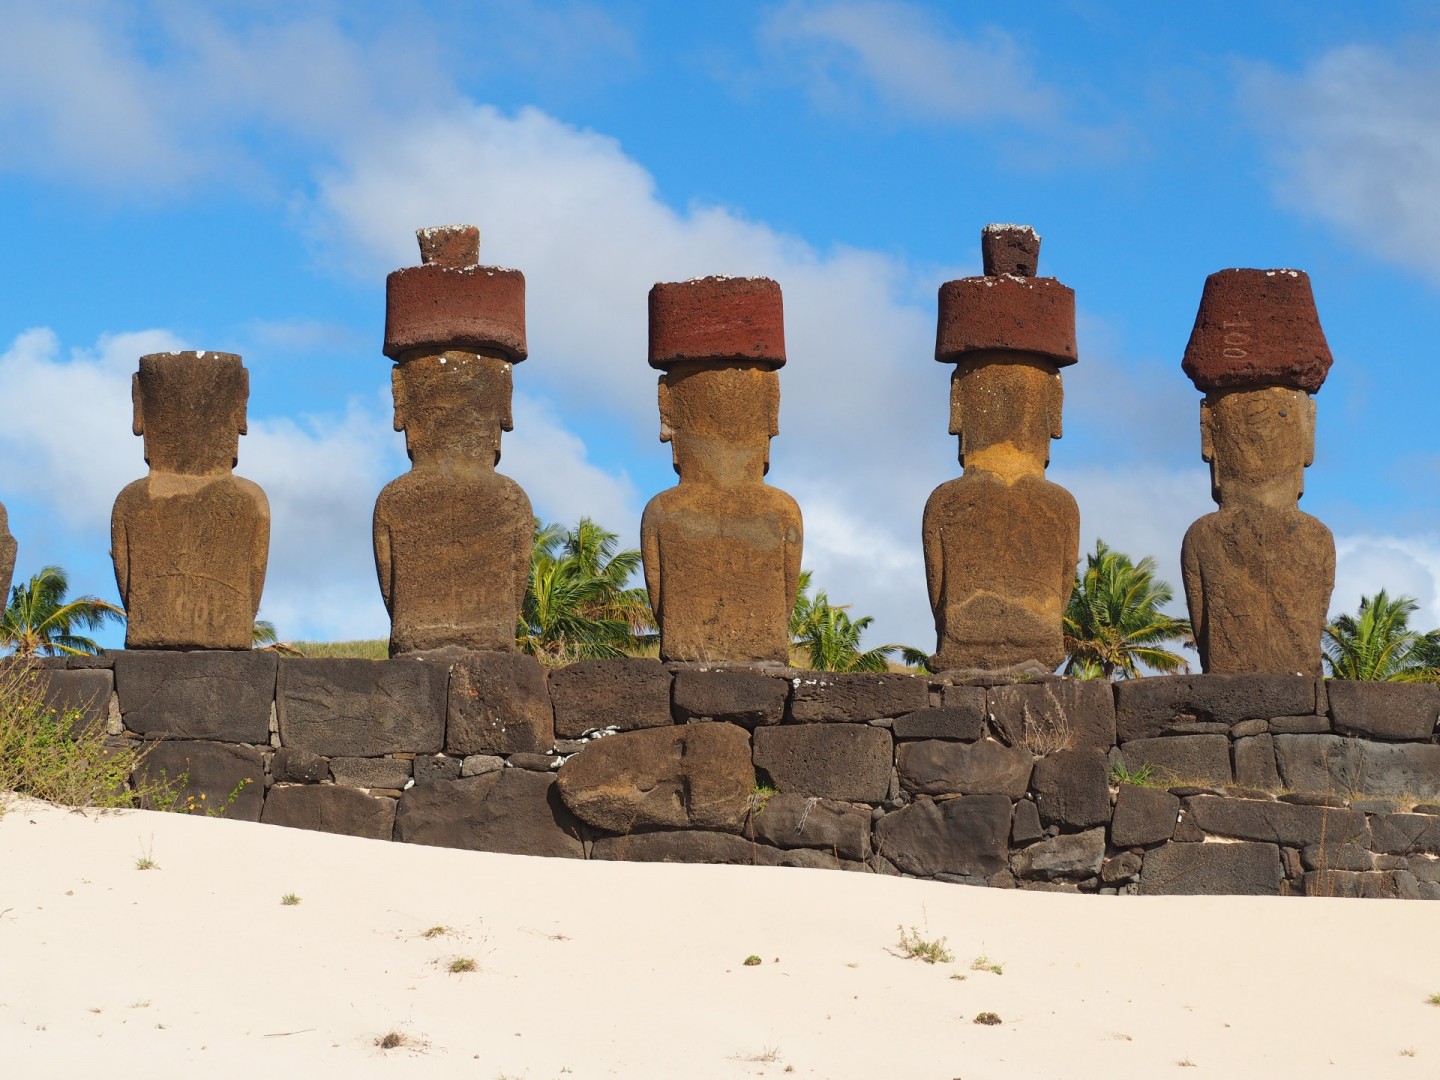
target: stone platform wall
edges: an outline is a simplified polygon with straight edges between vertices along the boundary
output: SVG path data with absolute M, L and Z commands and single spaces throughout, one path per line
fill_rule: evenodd
M 186 778 L 182 798 L 242 819 L 399 841 L 559 857 L 783 865 L 908 875 L 990 886 L 1110 893 L 1327 895 L 1440 899 L 1440 686 L 1318 681 L 1297 676 L 1177 676 L 1116 683 L 1048 679 L 1015 684 L 965 685 L 903 675 L 840 675 L 790 670 L 719 671 L 642 659 L 585 662 L 547 672 L 526 657 L 474 654 L 460 661 L 281 659 L 268 652 L 122 652 L 44 663 L 52 702 L 85 709 L 85 723 L 105 724 L 114 739 L 161 740 L 142 767 L 151 777 Z

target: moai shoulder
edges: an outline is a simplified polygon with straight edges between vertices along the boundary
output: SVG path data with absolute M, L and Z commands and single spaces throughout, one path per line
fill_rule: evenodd
M 991 225 L 981 233 L 985 275 L 948 282 L 940 287 L 936 360 L 956 364 L 951 381 L 951 434 L 958 436 L 963 475 L 938 487 L 928 499 L 921 527 L 928 587 L 937 633 L 937 649 L 929 664 L 932 670 L 969 669 L 998 670 L 1032 662 L 1053 670 L 1064 657 L 1062 622 L 1078 558 L 1079 510 L 1069 492 L 1045 478 L 1051 440 L 1061 438 L 1063 394 L 1059 368 L 1076 362 L 1073 291 L 1056 280 L 1037 276 L 1040 238 L 1028 227 Z
M 126 486 L 117 498 L 112 514 L 112 554 L 120 595 L 127 614 L 126 648 L 250 649 L 267 567 L 270 519 L 268 501 L 258 484 L 234 475 L 239 436 L 245 432 L 249 377 L 238 355 L 213 352 L 174 352 L 143 356 L 132 382 L 135 434 L 143 437 L 149 475 Z

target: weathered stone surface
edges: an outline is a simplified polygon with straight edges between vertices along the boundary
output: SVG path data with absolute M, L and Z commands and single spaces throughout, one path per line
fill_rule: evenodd
M 445 743 L 447 752 L 459 756 L 481 753 L 547 753 L 555 742 L 554 717 L 543 670 L 532 656 L 513 653 L 471 654 L 455 664 L 450 673 Z
M 1148 764 L 1153 768 L 1157 778 L 1171 783 L 1180 782 L 1225 785 L 1235 782 L 1231 768 L 1229 739 L 1222 735 L 1192 735 L 1133 740 L 1120 745 L 1126 766 L 1133 772 Z
M 563 804 L 552 775 L 516 769 L 507 769 L 474 777 L 415 786 L 404 793 L 396 810 L 395 840 L 429 845 L 519 854 L 582 858 L 583 852 L 578 822 Z
M 698 281 L 656 284 L 650 293 L 652 365 L 665 370 L 659 381 L 660 440 L 670 442 L 679 485 L 656 495 L 646 507 L 641 524 L 641 541 L 647 588 L 659 630 L 662 660 L 789 661 L 789 624 L 799 580 L 803 530 L 799 507 L 788 494 L 765 484 L 771 438 L 778 434 L 779 378 L 776 370 L 784 360 L 779 286 L 767 279 L 707 278 Z
M 1298 791 L 1329 792 L 1344 796 L 1403 796 L 1413 799 L 1431 799 L 1440 797 L 1440 747 L 1432 744 L 1389 744 L 1329 735 L 1285 735 L 1274 737 L 1277 763 L 1284 786 Z
M 1143 863 L 1142 855 L 1127 851 L 1113 858 L 1105 859 L 1101 869 L 1101 880 L 1110 885 L 1133 880 L 1138 877 Z
M 780 848 L 816 848 L 844 859 L 867 860 L 871 853 L 871 817 L 869 809 L 831 800 L 781 793 L 770 798 L 749 817 L 745 832 L 756 839 Z
M 260 486 L 233 474 L 239 435 L 245 432 L 249 379 L 238 355 L 215 352 L 174 352 L 142 356 L 132 383 L 135 435 L 142 435 L 149 475 L 124 487 L 112 511 L 112 558 L 126 622 L 126 649 L 250 649 L 267 567 L 270 517 L 268 503 Z
M 443 780 L 451 780 L 460 778 L 462 767 L 462 761 L 442 754 L 416 756 L 412 764 L 412 776 L 417 785 Z
M 479 776 L 505 768 L 505 759 L 494 755 L 472 755 L 463 759 L 461 771 L 461 777 Z
M 929 705 L 928 685 L 924 679 L 902 674 L 872 673 L 841 673 L 809 671 L 795 677 L 788 710 L 790 719 L 797 722 L 864 722 L 886 717 L 897 717 Z
M 8 515 L 4 506 L 0 503 L 0 586 L 4 587 L 0 594 L 8 598 L 17 554 L 17 542 L 8 529 Z
M 1010 830 L 1012 810 L 1010 799 L 997 795 L 961 796 L 937 802 L 923 796 L 902 809 L 886 816 L 874 826 L 874 842 L 877 851 L 905 872 L 927 877 L 942 873 L 987 877 L 1007 867 L 1007 838 Z
M 672 689 L 673 714 L 679 721 L 711 720 L 738 724 L 747 728 L 777 723 L 783 718 L 790 685 L 786 681 L 757 674 L 722 671 L 681 670 L 675 674 Z
M 1098 828 L 1075 834 L 1064 834 L 1032 845 L 1015 854 L 1012 860 L 1013 871 L 1020 877 L 1045 879 L 1091 877 L 1100 873 L 1105 853 L 1105 829 Z
M 1012 821 L 1011 840 L 1014 844 L 1027 844 L 1045 835 L 1036 804 L 1028 799 L 1021 799 L 1015 805 Z
M 1325 807 L 1302 806 L 1284 803 L 1199 796 L 1186 800 L 1187 816 L 1207 834 L 1249 840 L 1270 842 L 1296 847 L 1323 842 L 1332 845 L 1350 842 L 1367 844 L 1370 837 L 1365 815 L 1354 811 Z
M 529 753 L 516 753 L 510 755 L 506 760 L 507 766 L 543 772 L 558 768 L 559 758 L 553 755 Z
M 268 791 L 260 820 L 267 824 L 382 840 L 391 839 L 396 811 L 396 800 L 389 798 L 368 795 L 354 787 L 310 784 L 295 785 L 278 783 Z
M 1053 278 L 1040 277 L 1031 275 L 991 275 L 953 280 L 942 284 L 939 290 L 936 359 L 942 362 L 957 362 L 969 355 L 988 353 L 1034 355 L 1058 367 L 1076 363 L 1074 291 Z
M 116 656 L 114 667 L 115 686 L 125 727 L 146 736 L 209 739 L 251 743 L 268 742 L 270 712 L 276 693 L 276 655 L 260 650 L 226 652 L 125 652 Z
M 1041 238 L 1032 227 L 1007 224 L 987 224 L 982 231 L 982 273 L 987 277 L 1013 276 L 1018 277 L 1033 277 L 1037 273 Z
M 135 772 L 137 783 L 171 785 L 176 795 L 174 810 L 252 821 L 260 820 L 264 793 L 264 762 L 259 752 L 250 747 L 217 742 L 185 740 L 161 742 L 151 748 Z M 154 808 L 148 799 L 142 805 Z
M 282 743 L 327 756 L 378 756 L 390 753 L 433 753 L 442 749 L 448 669 L 443 665 L 411 660 L 378 661 L 358 659 L 288 659 L 281 663 L 276 698 Z
M 790 725 L 758 728 L 753 735 L 753 765 L 769 776 L 781 792 L 835 799 L 839 801 L 876 803 L 887 799 L 893 762 L 892 739 L 888 731 L 864 725 Z
M 591 859 L 613 861 L 724 864 L 760 865 L 776 850 L 733 834 L 700 830 L 683 830 L 634 833 L 622 836 L 597 838 L 592 846 Z
M 1238 740 L 1270 732 L 1269 721 L 1261 718 L 1247 719 L 1229 727 L 1228 733 L 1233 739 Z
M 1111 817 L 1111 809 L 1106 756 L 1100 749 L 1062 750 L 1036 761 L 1031 783 L 1042 821 L 1066 827 L 1081 828 L 1107 823 Z
M 983 739 L 973 743 L 961 743 L 938 740 L 926 740 L 899 744 L 896 756 L 901 783 L 905 790 L 917 794 L 999 794 L 1018 800 L 1028 789 L 1034 759 L 1028 752 L 1007 747 L 992 739 Z
M 1169 843 L 1145 853 L 1140 880 L 1140 895 L 1278 895 L 1283 881 L 1279 847 L 1266 843 Z
M 1282 786 L 1275 758 L 1273 738 L 1269 733 L 1236 740 L 1233 746 L 1235 780 L 1239 785 L 1262 790 L 1276 790 Z
M 1331 870 L 1368 872 L 1376 868 L 1374 855 L 1364 846 L 1348 842 L 1328 842 L 1323 845 L 1318 843 L 1306 845 L 1301 851 L 1302 865 L 1308 870 Z
M 1181 367 L 1201 391 L 1270 386 L 1291 387 L 1313 394 L 1321 387 L 1333 360 L 1320 325 L 1308 275 L 1300 270 L 1227 269 L 1207 276 L 1196 318 Z
M 412 761 L 389 758 L 335 757 L 330 760 L 330 772 L 336 784 L 353 787 L 396 789 L 403 788 L 412 777 Z
M 1326 685 L 1331 715 L 1336 732 L 1382 739 L 1426 741 L 1434 735 L 1440 714 L 1440 684 L 1333 680 Z
M 1174 836 L 1181 805 L 1179 799 L 1163 789 L 1120 784 L 1111 827 L 1111 842 L 1117 847 L 1141 846 L 1169 840 Z
M 113 671 L 101 668 L 72 670 L 42 669 L 36 673 L 37 686 L 48 709 L 58 716 L 73 715 L 71 730 L 77 734 L 97 727 L 103 731 L 108 715 L 111 695 L 114 687 Z
M 972 742 L 984 735 L 984 691 L 977 688 L 961 688 L 978 690 L 979 704 L 975 708 L 951 706 L 922 708 L 895 718 L 891 730 L 896 739 L 934 738 Z
M 1372 836 L 1371 843 L 1372 850 L 1392 855 L 1440 854 L 1440 819 L 1427 815 L 1396 813 L 1370 816 L 1369 821 Z
M 1303 876 L 1302 889 L 1304 895 L 1353 898 L 1398 899 L 1420 899 L 1422 895 L 1414 875 L 1406 871 L 1354 872 L 1343 870 L 1310 871 Z
M 638 658 L 583 661 L 554 670 L 549 674 L 548 686 L 554 712 L 556 736 L 560 738 L 576 738 L 587 731 L 612 727 L 622 731 L 672 724 L 670 708 L 671 675 L 658 660 Z
M 782 849 L 759 845 L 756 852 L 758 865 L 763 865 L 812 869 L 841 870 L 866 873 L 874 872 L 866 863 L 840 858 L 832 851 L 824 851 L 806 848 Z
M 420 236 L 423 265 L 396 270 L 387 276 L 384 356 L 402 362 L 432 350 L 451 349 L 485 353 L 513 364 L 527 359 L 524 275 L 519 270 L 477 265 L 479 256 L 478 229 L 472 246 L 467 235 L 454 233 L 439 243 Z
M 1203 721 L 1215 721 L 1232 725 L 1244 720 L 1314 713 L 1316 709 L 1316 680 L 1307 677 L 1263 675 L 1181 675 L 1118 681 L 1114 684 L 1117 732 L 1119 742 L 1159 736 L 1180 717 L 1191 717 Z
M 561 766 L 557 780 L 561 797 L 575 815 L 591 825 L 616 834 L 651 828 L 703 828 L 738 832 L 744 823 L 755 778 L 749 736 L 738 725 L 706 722 L 633 731 L 603 738 Z
M 281 747 L 274 752 L 271 762 L 271 774 L 275 781 L 314 784 L 322 782 L 329 778 L 329 762 L 323 757 L 304 750 L 292 747 Z
M 1039 682 L 993 687 L 988 690 L 988 707 L 1000 736 L 1012 745 L 1026 745 L 1041 753 L 1062 749 L 1092 749 L 1106 752 L 1116 742 L 1116 713 L 1112 685 L 1106 680 L 1047 679 Z
M 1269 729 L 1272 734 L 1304 734 L 1327 733 L 1333 729 L 1328 717 L 1321 715 L 1306 715 L 1304 716 L 1276 717 L 1269 722 Z

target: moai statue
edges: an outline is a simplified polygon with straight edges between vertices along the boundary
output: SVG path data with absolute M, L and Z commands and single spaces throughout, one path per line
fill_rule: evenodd
M 234 475 L 239 436 L 245 433 L 249 378 L 239 355 L 216 352 L 174 352 L 142 356 L 132 382 L 135 434 L 142 437 L 149 475 L 126 486 L 117 497 L 112 514 L 112 554 L 121 601 L 127 612 L 126 648 L 250 649 L 267 568 L 270 518 L 267 496 L 255 482 Z
M 930 670 L 1011 668 L 1031 661 L 1053 670 L 1064 658 L 1062 621 L 1078 561 L 1079 511 L 1069 491 L 1045 479 L 1051 440 L 1061 438 L 1062 387 L 1059 368 L 1076 362 L 1073 291 L 1053 278 L 1036 277 L 1040 238 L 1029 226 L 989 225 L 981 233 L 984 276 L 951 281 L 940 286 L 936 360 L 957 364 L 951 383 L 951 434 L 957 435 L 963 475 L 936 488 L 925 505 L 922 530 L 927 579 L 939 643 Z
M 660 441 L 670 443 L 679 484 L 654 496 L 643 513 L 641 537 L 646 585 L 659 628 L 662 660 L 789 663 L 789 622 L 797 593 L 802 547 L 802 518 L 796 502 L 786 493 L 766 484 L 770 439 L 778 434 L 779 369 L 785 362 L 782 301 L 779 285 L 766 278 L 709 277 L 685 282 L 655 284 L 650 293 L 649 364 L 665 373 L 659 378 Z
M 8 515 L 4 506 L 0 503 L 0 603 L 8 603 L 10 589 L 17 553 L 17 542 L 8 530 Z
M 1321 640 L 1334 581 L 1335 545 L 1327 526 L 1296 507 L 1304 488 L 1304 469 L 1313 462 L 1316 411 L 1314 398 L 1333 361 L 1319 322 L 1308 276 L 1297 270 L 1227 269 L 1208 277 L 1182 368 L 1206 397 L 1201 404 L 1201 456 L 1211 465 L 1212 495 L 1220 509 L 1195 521 L 1186 533 L 1182 549 L 1182 570 L 1190 616 L 1203 670 L 1215 673 L 1292 673 L 1321 676 Z
M 514 651 L 518 620 L 527 586 L 534 525 L 532 506 L 518 483 L 497 472 L 502 431 L 511 431 L 512 365 L 526 359 L 524 275 L 518 270 L 479 266 L 479 230 L 473 226 L 448 226 L 418 231 L 423 265 L 397 270 L 388 276 L 384 354 L 393 360 L 394 428 L 404 432 L 412 470 L 389 483 L 378 496 L 374 512 L 373 541 L 380 588 L 392 621 L 391 656 L 447 648 L 480 651 Z

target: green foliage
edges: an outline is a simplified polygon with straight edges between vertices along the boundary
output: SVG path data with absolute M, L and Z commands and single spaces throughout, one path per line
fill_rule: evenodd
M 583 516 L 572 530 L 554 523 L 542 525 L 537 518 L 528 586 L 516 632 L 519 649 L 549 664 L 562 664 L 581 659 L 613 658 L 631 655 L 654 639 L 654 622 L 645 589 L 627 585 L 642 563 L 638 549 L 618 550 L 618 536 Z
M 448 969 L 450 973 L 455 974 L 471 973 L 477 970 L 478 966 L 475 960 L 470 957 L 456 957 L 449 962 Z
M 301 899 L 299 895 L 293 892 L 290 892 L 283 895 L 280 902 L 284 906 L 296 906 L 301 903 Z
M 1323 659 L 1329 675 L 1337 679 L 1380 681 L 1440 681 L 1440 630 L 1422 633 L 1408 627 L 1409 617 L 1419 608 L 1413 598 L 1401 595 L 1391 599 L 1382 589 L 1373 598 L 1362 596 L 1358 615 L 1338 615 L 1322 632 Z
M 1129 556 L 1110 549 L 1098 539 L 1095 552 L 1086 556 L 1086 567 L 1079 572 L 1064 617 L 1064 642 L 1069 655 L 1063 672 L 1068 675 L 1111 679 L 1139 677 L 1141 666 L 1163 673 L 1185 672 L 1190 668 L 1182 656 L 1163 647 L 1168 641 L 1191 638 L 1193 631 L 1188 620 L 1171 617 L 1159 610 L 1174 598 L 1170 584 L 1155 578 L 1155 560 L 1148 556 L 1134 564 Z
M 897 927 L 899 934 L 898 949 L 905 958 L 919 959 L 928 964 L 952 962 L 954 958 L 946 946 L 946 938 L 942 937 L 934 940 L 928 940 L 921 935 L 917 928 L 912 927 L 907 931 L 903 924 Z
M 1132 771 L 1122 762 L 1116 762 L 1112 767 L 1109 773 L 1109 782 L 1114 785 L 1127 784 L 1138 786 L 1161 786 L 1157 779 L 1154 766 L 1148 762 L 1142 763 L 1139 767 Z
M 111 621 L 124 621 L 124 610 L 92 595 L 83 596 L 67 601 L 68 577 L 62 568 L 52 565 L 44 567 L 28 581 L 14 586 L 0 622 L 0 636 L 19 658 L 43 655 L 93 655 L 100 651 L 93 639 L 79 635 L 78 630 L 98 630 Z
M 758 966 L 762 964 L 762 958 L 755 954 L 751 954 L 744 959 L 743 964 L 745 966 Z
M 847 613 L 848 605 L 832 605 L 823 590 L 810 594 L 812 576 L 810 571 L 801 571 L 797 596 L 790 620 L 792 647 L 804 653 L 810 669 L 843 672 L 888 671 L 890 654 L 899 653 L 904 663 L 911 666 L 924 666 L 926 653 L 908 646 L 889 644 L 862 651 L 860 647 L 861 636 L 873 621 L 872 615 L 853 619 Z
M 1003 966 L 991 960 L 986 955 L 979 955 L 970 963 L 970 970 L 988 972 L 997 975 L 1003 975 Z

